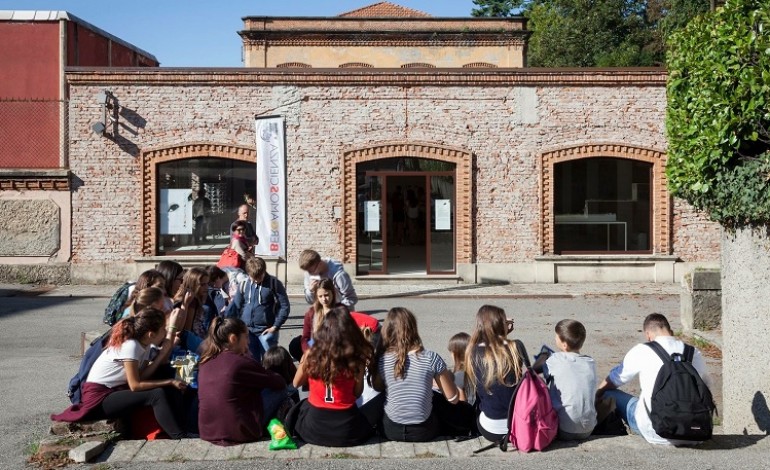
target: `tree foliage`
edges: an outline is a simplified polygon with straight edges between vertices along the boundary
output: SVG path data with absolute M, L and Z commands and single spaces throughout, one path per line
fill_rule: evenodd
M 510 17 L 514 15 L 514 13 L 520 9 L 526 0 L 473 0 L 473 4 L 477 6 L 470 12 L 473 17 Z
M 712 218 L 728 228 L 770 223 L 770 83 L 770 0 L 729 0 L 716 13 L 695 19 L 679 32 L 673 34 L 669 43 L 667 96 L 668 102 L 666 126 L 669 144 L 667 171 L 670 191 L 700 209 L 706 210 Z
M 528 64 L 535 67 L 644 66 L 663 65 L 665 58 L 665 42 L 672 32 L 684 26 L 690 19 L 709 10 L 710 0 L 474 0 L 478 7 L 472 11 L 473 16 L 511 16 L 514 12 L 523 14 L 529 19 L 528 28 L 532 33 L 528 45 Z

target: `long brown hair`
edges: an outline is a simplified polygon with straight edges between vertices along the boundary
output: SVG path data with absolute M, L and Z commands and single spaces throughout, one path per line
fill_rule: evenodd
M 393 353 L 396 357 L 396 362 L 394 372 L 394 377 L 401 378 L 405 377 L 407 356 L 410 351 L 419 352 L 423 350 L 422 342 L 418 332 L 416 319 L 410 310 L 402 307 L 395 307 L 390 309 L 385 319 L 382 332 L 382 342 L 383 350 L 387 353 Z
M 208 284 L 202 282 L 203 279 L 209 277 L 209 275 L 205 268 L 198 267 L 193 267 L 186 271 L 185 273 L 180 287 L 174 296 L 174 302 L 182 301 L 184 298 L 185 292 L 190 291 L 194 298 L 200 306 L 205 300 L 205 293 L 199 295 L 199 291 L 200 287 Z
M 209 328 L 207 337 L 203 344 L 203 351 L 200 358 L 200 365 L 217 357 L 222 352 L 228 348 L 229 344 L 229 336 L 234 333 L 237 337 L 248 332 L 245 322 L 238 318 L 224 318 L 217 316 L 213 318 Z
M 317 331 L 323 321 L 324 315 L 323 310 L 323 306 L 316 296 L 319 289 L 323 289 L 331 293 L 332 302 L 331 303 L 332 308 L 337 304 L 336 291 L 333 281 L 328 278 L 324 278 L 319 281 L 313 294 L 314 300 L 313 306 L 314 310 L 313 325 L 313 332 Z
M 136 290 L 131 294 L 134 298 L 133 302 L 130 305 L 130 312 L 131 316 L 135 316 L 140 311 L 147 307 L 150 307 L 158 301 L 164 299 L 164 293 L 162 289 L 158 287 L 147 287 L 138 291 Z
M 483 379 L 484 389 L 488 394 L 492 385 L 496 383 L 511 387 L 515 385 L 521 376 L 523 360 L 519 354 L 514 341 L 507 339 L 508 330 L 505 311 L 500 307 L 489 305 L 483 305 L 476 314 L 476 325 L 471 337 L 465 356 L 466 372 L 470 382 L 475 387 L 476 381 Z M 511 383 L 507 378 L 512 372 L 516 379 Z M 483 377 L 476 377 L 476 368 L 482 372 Z M 475 354 L 479 350 L 483 351 L 482 355 Z M 482 343 L 484 347 L 479 348 Z
M 162 273 L 155 269 L 150 269 L 140 274 L 134 286 L 134 289 L 131 294 L 127 299 L 123 307 L 125 309 L 133 304 L 139 292 L 140 291 L 149 287 L 159 287 L 165 289 L 166 285 L 166 280 Z
M 165 314 L 161 311 L 151 307 L 147 307 L 138 312 L 135 316 L 125 318 L 116 323 L 111 332 L 108 347 L 119 348 L 126 340 L 138 340 L 144 336 L 149 332 L 155 333 L 165 326 Z
M 325 384 L 331 384 L 337 374 L 349 374 L 354 378 L 365 369 L 367 361 L 371 359 L 373 352 L 372 346 L 364 337 L 359 328 L 349 313 L 347 307 L 339 306 L 334 308 L 326 314 L 320 327 L 315 333 L 313 347 L 308 350 L 304 359 L 305 369 L 308 376 L 322 380 Z

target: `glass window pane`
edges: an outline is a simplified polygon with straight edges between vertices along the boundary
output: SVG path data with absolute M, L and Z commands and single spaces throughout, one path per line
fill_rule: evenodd
M 584 252 L 651 252 L 650 244 L 651 216 L 650 189 L 652 164 L 617 158 L 592 158 L 560 163 L 555 166 L 554 237 L 555 253 Z
M 157 173 L 158 209 L 158 254 L 183 254 L 220 253 L 229 242 L 229 226 L 236 219 L 238 207 L 245 203 L 247 194 L 252 202 L 256 191 L 256 164 L 219 158 L 196 158 L 159 164 Z M 253 223 L 256 215 L 254 206 L 250 208 L 249 219 Z

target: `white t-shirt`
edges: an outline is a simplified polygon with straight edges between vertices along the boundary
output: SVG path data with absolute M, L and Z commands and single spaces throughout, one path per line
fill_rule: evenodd
M 612 369 L 609 375 L 610 380 L 615 386 L 620 386 L 629 382 L 638 374 L 641 388 L 641 396 L 635 411 L 635 417 L 638 428 L 644 438 L 652 444 L 675 445 L 694 445 L 698 442 L 663 439 L 655 433 L 647 411 L 650 407 L 652 393 L 659 369 L 662 367 L 663 363 L 653 349 L 644 344 L 638 344 L 627 353 L 621 364 Z M 658 336 L 654 339 L 670 354 L 684 352 L 684 343 L 672 336 Z M 695 348 L 692 364 L 706 384 L 709 385 L 709 379 L 705 362 L 699 350 Z
M 127 379 L 123 363 L 125 361 L 138 361 L 140 371 L 147 365 L 152 348 L 143 348 L 139 342 L 133 339 L 125 341 L 119 348 L 109 347 L 104 350 L 94 363 L 89 373 L 86 381 L 101 384 L 110 388 L 127 384 Z

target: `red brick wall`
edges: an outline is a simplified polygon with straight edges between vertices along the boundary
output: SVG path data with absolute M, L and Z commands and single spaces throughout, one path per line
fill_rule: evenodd
M 563 148 L 618 142 L 658 154 L 665 151 L 665 90 L 660 80 L 647 86 L 631 84 L 568 86 L 563 84 L 490 86 L 460 85 L 403 87 L 396 84 L 373 86 L 350 84 L 319 86 L 272 85 L 245 74 L 217 74 L 216 82 L 192 76 L 173 79 L 183 85 L 179 87 L 156 75 L 147 75 L 147 81 L 127 86 L 125 79 L 97 81 L 75 80 L 71 90 L 71 170 L 84 184 L 73 192 L 73 250 L 75 262 L 126 260 L 142 255 L 142 232 L 154 227 L 142 227 L 142 201 L 141 150 L 177 147 L 194 141 L 237 147 L 254 148 L 254 113 L 270 112 L 286 115 L 288 163 L 288 259 L 296 260 L 300 251 L 309 246 L 336 258 L 344 258 L 343 237 L 344 219 L 333 219 L 333 207 L 345 207 L 343 166 L 346 152 L 392 142 L 432 143 L 437 147 L 461 148 L 471 160 L 473 192 L 469 214 L 462 214 L 470 229 L 471 263 L 505 263 L 530 262 L 542 252 L 542 182 L 544 154 Z M 718 244 L 712 236 L 717 226 L 700 218 L 687 206 L 678 202 L 673 206 L 669 253 L 688 261 L 718 260 Z M 141 118 L 134 132 L 123 130 L 119 143 L 92 135 L 88 127 L 96 115 L 92 96 L 107 85 L 124 105 Z M 456 258 L 464 259 L 468 253 L 460 252 Z

